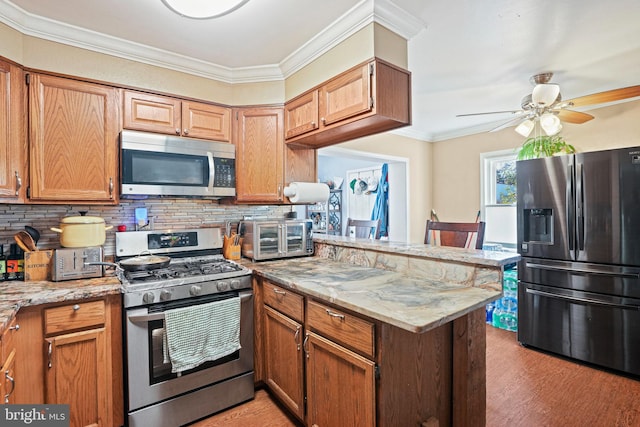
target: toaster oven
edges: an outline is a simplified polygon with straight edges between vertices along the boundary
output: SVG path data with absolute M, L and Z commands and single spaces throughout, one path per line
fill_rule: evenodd
M 254 261 L 313 255 L 314 251 L 312 236 L 312 221 L 308 219 L 276 219 L 274 220 L 249 220 L 241 221 L 239 225 L 239 233 L 242 238 L 242 256 L 256 260 Z
M 100 245 L 96 247 L 72 248 L 61 248 L 54 251 L 52 262 L 52 281 L 58 281 L 102 277 L 104 268 L 100 265 L 86 265 L 85 263 L 103 262 L 103 249 Z

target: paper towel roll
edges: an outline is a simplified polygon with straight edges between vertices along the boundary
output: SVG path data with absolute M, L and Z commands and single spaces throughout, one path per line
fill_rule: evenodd
M 288 197 L 291 203 L 309 203 L 326 202 L 329 197 L 329 188 L 327 184 L 322 183 L 298 182 L 294 182 L 284 188 L 284 195 Z

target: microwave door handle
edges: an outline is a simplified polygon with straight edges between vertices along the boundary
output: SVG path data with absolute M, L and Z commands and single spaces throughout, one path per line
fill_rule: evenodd
M 208 187 L 209 189 L 213 189 L 215 174 L 213 153 L 211 152 L 207 152 L 207 155 L 209 167 L 209 176 Z

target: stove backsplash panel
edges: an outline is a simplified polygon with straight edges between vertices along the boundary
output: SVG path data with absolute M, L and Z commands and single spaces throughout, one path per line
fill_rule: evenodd
M 118 225 L 125 225 L 128 230 L 135 230 L 135 209 L 143 207 L 147 209 L 149 219 L 153 224 L 153 229 L 158 230 L 170 228 L 181 229 L 219 226 L 224 228 L 226 221 L 237 222 L 245 216 L 259 216 L 282 217 L 291 210 L 291 206 L 263 205 L 258 206 L 250 205 L 221 205 L 217 201 L 198 199 L 163 199 L 121 200 L 119 206 L 61 205 L 20 205 L 0 204 L 0 244 L 4 245 L 5 254 L 9 251 L 8 245 L 14 242 L 13 235 L 27 225 L 34 227 L 42 234 L 37 246 L 41 249 L 60 248 L 59 234 L 50 230 L 51 227 L 59 227 L 60 219 L 66 216 L 74 216 L 86 211 L 89 216 L 104 217 L 106 225 L 113 225 L 113 229 L 107 230 L 104 251 L 104 256 L 113 256 L 115 252 L 115 233 Z

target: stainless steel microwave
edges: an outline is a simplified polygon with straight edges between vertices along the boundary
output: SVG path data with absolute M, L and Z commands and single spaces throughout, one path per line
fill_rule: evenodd
M 131 196 L 163 196 L 216 198 L 235 195 L 235 145 L 227 143 L 144 132 L 125 130 L 121 132 L 121 196 L 125 198 Z
M 239 234 L 243 237 L 241 247 L 242 255 L 257 261 L 290 257 L 313 255 L 314 251 L 312 236 L 312 220 L 306 219 L 294 219 L 284 220 L 275 219 L 273 220 L 251 220 L 241 221 L 239 225 Z

